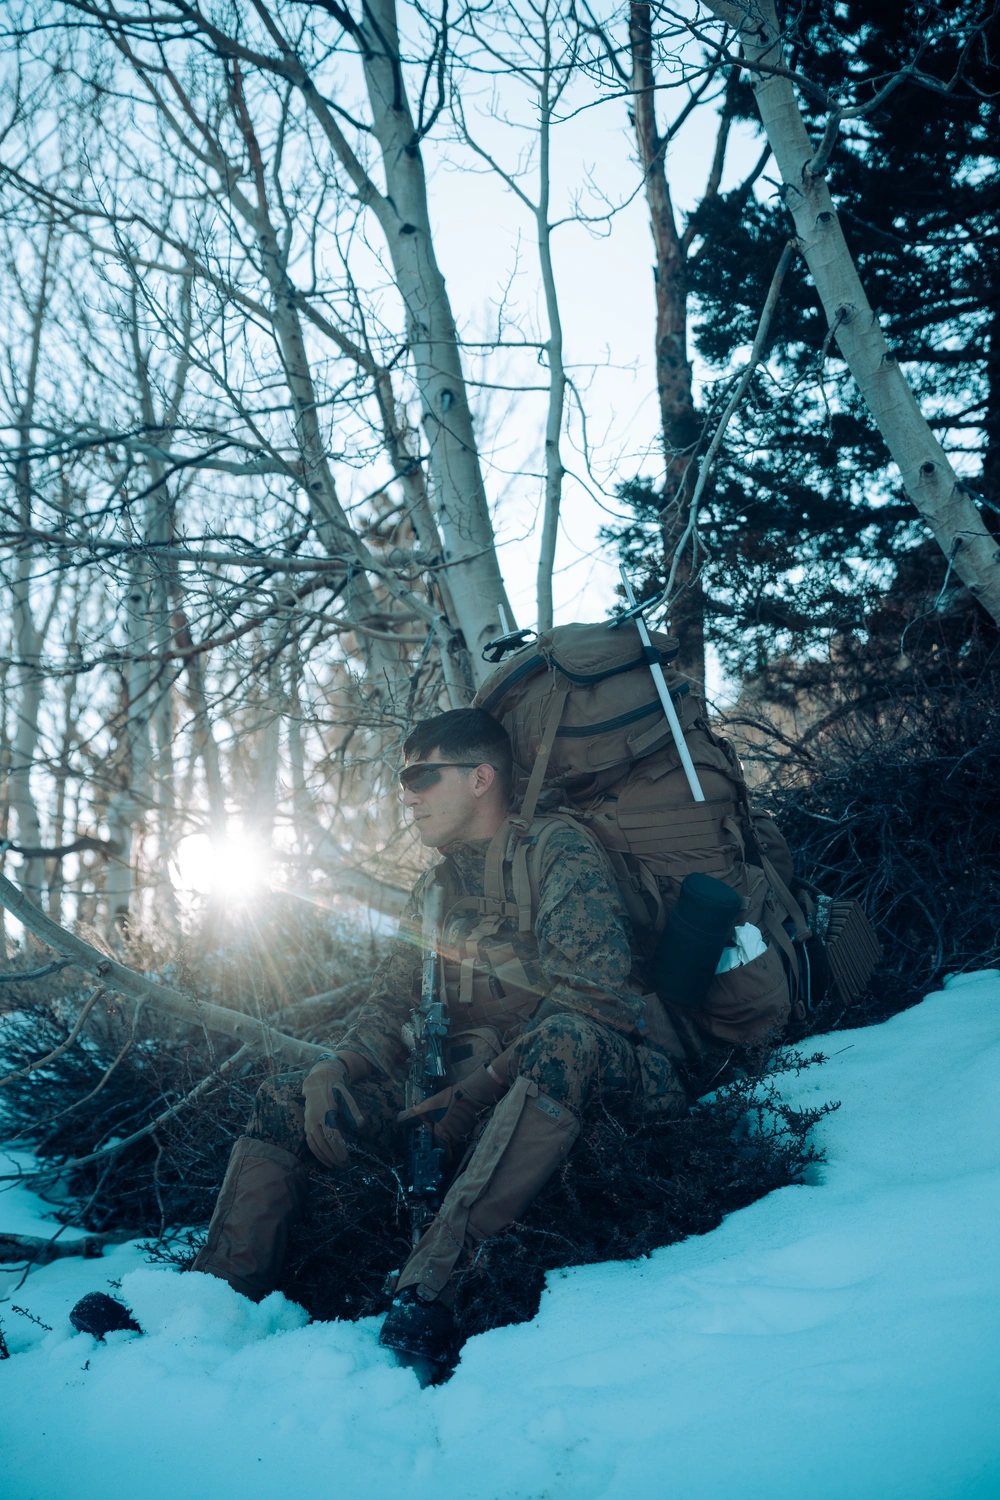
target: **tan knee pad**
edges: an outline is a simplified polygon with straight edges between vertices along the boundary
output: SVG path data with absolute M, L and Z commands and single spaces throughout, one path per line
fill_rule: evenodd
M 211 1221 L 207 1241 L 190 1269 L 218 1276 L 242 1294 L 258 1300 L 273 1290 L 279 1277 L 287 1247 L 289 1229 L 304 1210 L 308 1189 L 308 1170 L 294 1154 L 270 1143 L 242 1135 L 235 1143 Z
M 396 1290 L 415 1284 L 428 1296 L 437 1297 L 447 1284 L 463 1247 L 472 1247 L 500 1231 L 520 1216 L 566 1157 L 580 1132 L 580 1122 L 572 1112 L 539 1092 L 537 1085 L 519 1077 L 495 1110 L 463 1174 L 452 1184 L 436 1217 L 415 1248 L 398 1278 Z

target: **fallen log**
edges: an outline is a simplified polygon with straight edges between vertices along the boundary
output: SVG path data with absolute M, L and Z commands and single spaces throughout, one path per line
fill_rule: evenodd
M 245 1013 L 187 996 L 168 985 L 153 981 L 111 958 L 48 918 L 7 878 L 0 876 L 0 903 L 40 940 L 85 971 L 98 977 L 103 986 L 190 1024 L 228 1035 L 255 1051 L 296 1064 L 310 1064 L 328 1054 L 328 1049 L 287 1035 Z
M 124 1243 L 137 1237 L 135 1230 L 117 1230 L 103 1233 L 90 1234 L 70 1240 L 61 1240 L 55 1237 L 43 1238 L 0 1231 L 0 1265 L 8 1268 L 15 1262 L 31 1264 L 36 1267 L 46 1265 L 57 1259 L 75 1256 L 90 1258 L 100 1257 L 105 1246 Z

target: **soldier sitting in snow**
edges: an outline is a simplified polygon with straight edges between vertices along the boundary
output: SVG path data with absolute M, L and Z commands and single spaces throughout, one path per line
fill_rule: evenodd
M 369 999 L 334 1051 L 310 1070 L 279 1074 L 261 1086 L 245 1133 L 234 1147 L 207 1238 L 193 1268 L 221 1277 L 239 1292 L 259 1300 L 278 1284 L 290 1225 L 304 1209 L 311 1158 L 335 1171 L 347 1164 L 352 1137 L 399 1141 L 407 1068 L 406 1028 L 421 991 L 421 904 L 427 881 L 440 878 L 446 892 L 440 948 L 449 1015 L 448 1087 L 404 1117 L 426 1116 L 456 1175 L 438 1212 L 399 1275 L 381 1342 L 401 1351 L 443 1360 L 454 1342 L 454 1271 L 481 1242 L 518 1218 L 565 1159 L 594 1103 L 623 1115 L 649 1103 L 666 1113 L 684 1108 L 684 1094 L 668 1058 L 635 1046 L 643 1002 L 629 983 L 632 958 L 620 895 L 606 856 L 593 838 L 569 820 L 552 820 L 537 870 L 533 931 L 519 930 L 514 873 L 506 860 L 512 764 L 509 738 L 497 721 L 481 710 L 463 708 L 420 723 L 404 743 L 403 797 L 423 844 L 439 852 L 443 860 L 415 885 L 388 956 L 376 971 Z M 507 896 L 493 915 L 483 911 L 488 857 Z
M 595 839 L 570 818 L 540 817 L 530 824 L 531 862 L 518 870 L 508 856 L 516 843 L 510 810 L 513 755 L 504 727 L 482 709 L 461 709 L 419 723 L 405 742 L 401 790 L 421 841 L 443 857 L 414 887 L 389 954 L 376 971 L 368 1001 L 329 1057 L 311 1067 L 274 1076 L 260 1087 L 246 1130 L 233 1149 L 206 1240 L 191 1269 L 225 1279 L 237 1291 L 258 1301 L 278 1285 L 290 1227 L 306 1207 L 310 1162 L 338 1171 L 348 1164 L 352 1138 L 401 1145 L 401 1122 L 421 1117 L 430 1122 L 453 1178 L 439 1210 L 400 1272 L 380 1341 L 402 1353 L 446 1361 L 454 1346 L 454 1273 L 481 1242 L 518 1219 L 568 1154 L 587 1112 L 597 1104 L 615 1113 L 683 1111 L 686 1097 L 668 1056 L 639 1044 L 644 1000 L 630 981 L 633 958 L 620 893 L 606 855 Z M 435 878 L 445 887 L 439 951 L 448 1006 L 447 1087 L 406 1112 L 407 1029 L 420 996 L 423 961 L 421 934 L 424 891 Z M 133 1325 L 115 1302 L 98 1293 L 74 1308 L 74 1322 L 92 1332 Z

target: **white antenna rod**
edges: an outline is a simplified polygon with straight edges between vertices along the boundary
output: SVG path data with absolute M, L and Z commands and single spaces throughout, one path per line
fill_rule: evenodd
M 501 635 L 505 636 L 512 633 L 512 627 L 508 620 L 507 614 L 503 604 L 499 604 L 498 607 L 501 629 Z
M 653 679 L 666 717 L 693 797 L 696 802 L 705 802 L 705 796 L 684 737 L 683 730 L 666 683 L 660 663 L 654 659 L 650 637 L 642 614 L 639 610 L 634 616 Z M 623 564 L 619 569 L 629 609 L 635 609 L 637 603 L 634 592 Z

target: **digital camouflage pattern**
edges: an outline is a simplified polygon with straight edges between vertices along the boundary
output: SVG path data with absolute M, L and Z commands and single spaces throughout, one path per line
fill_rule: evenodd
M 568 1012 L 550 1016 L 537 1026 L 524 1032 L 515 1044 L 510 1063 L 510 1077 L 522 1076 L 537 1084 L 540 1092 L 581 1117 L 597 1100 L 614 1114 L 634 1114 L 641 1101 L 641 1078 L 635 1049 L 622 1033 L 578 1014 Z
M 521 1075 L 580 1118 L 598 1105 L 622 1116 L 674 1112 L 684 1107 L 684 1093 L 669 1058 L 634 1043 L 643 1002 L 628 983 L 633 962 L 626 918 L 616 882 L 601 850 L 583 833 L 566 824 L 558 827 L 546 846 L 539 874 L 539 896 L 534 934 L 518 934 L 515 919 L 506 920 L 483 946 L 513 944 L 545 996 L 535 1018 L 513 1016 L 498 998 L 494 1013 L 468 1009 L 450 1018 L 453 1035 L 469 1026 L 495 1026 L 498 1047 L 514 1045 L 509 1068 L 511 1080 Z M 351 1085 L 354 1097 L 366 1117 L 362 1135 L 388 1146 L 398 1139 L 397 1113 L 404 1108 L 405 1081 L 410 1059 L 400 1034 L 419 998 L 422 966 L 420 939 L 423 893 L 430 871 L 414 887 L 389 954 L 376 971 L 368 1001 L 338 1044 L 338 1050 L 357 1052 L 374 1065 L 375 1073 Z M 277 1074 L 260 1087 L 246 1134 L 280 1146 L 308 1162 L 301 1088 L 305 1070 Z M 454 844 L 442 851 L 450 865 L 450 884 L 473 897 L 483 894 L 485 858 L 489 840 Z M 460 913 L 456 920 L 463 938 L 477 922 L 477 913 Z
M 452 955 L 477 925 L 484 979 L 468 1005 L 461 997 L 449 1007 L 451 1044 L 444 1051 L 452 1083 L 506 1051 L 510 1090 L 471 1128 L 466 1152 L 436 1216 L 400 1273 L 400 1286 L 432 1284 L 435 1296 L 444 1290 L 464 1242 L 485 1238 L 518 1217 L 571 1148 L 584 1116 L 601 1108 L 622 1118 L 681 1112 L 685 1095 L 669 1058 L 640 1043 L 643 1000 L 629 983 L 632 964 L 627 921 L 612 873 L 600 848 L 571 824 L 560 822 L 537 847 L 535 931 L 518 934 L 514 917 L 483 925 L 461 902 L 483 895 L 487 841 L 457 844 L 445 850 L 452 910 L 445 920 L 442 948 Z M 244 1137 L 236 1145 L 197 1268 L 219 1276 L 247 1295 L 262 1295 L 278 1282 L 290 1225 L 303 1209 L 312 1159 L 305 1132 L 304 1069 L 278 1073 L 260 1086 Z M 400 1124 L 410 1057 L 401 1034 L 419 1000 L 422 965 L 420 938 L 423 893 L 429 874 L 416 884 L 388 957 L 376 972 L 368 1001 L 336 1049 L 362 1056 L 373 1068 L 366 1077 L 353 1077 L 351 1092 L 364 1120 L 356 1135 L 392 1152 L 403 1142 Z M 515 951 L 524 977 L 519 997 L 498 982 L 503 962 L 491 960 L 491 946 Z M 354 1127 L 343 1118 L 338 1123 L 349 1140 Z M 456 1203 L 462 1224 L 447 1217 Z
M 642 1001 L 628 985 L 633 962 L 625 913 L 617 884 L 603 852 L 585 833 L 568 823 L 558 826 L 546 844 L 538 874 L 539 896 L 533 933 L 518 933 L 516 919 L 507 919 L 482 948 L 512 946 L 544 997 L 545 1012 L 566 1011 L 582 1014 L 626 1034 L 632 1034 L 642 1015 Z M 420 941 L 423 892 L 431 871 L 415 885 L 390 952 L 376 971 L 369 998 L 338 1047 L 360 1053 L 388 1076 L 407 1063 L 400 1032 L 419 1000 L 422 961 Z M 452 882 L 473 897 L 483 895 L 485 858 L 489 840 L 453 844 L 443 849 Z M 503 1044 L 513 1041 L 525 1022 L 505 1014 L 498 1000 L 496 1017 L 484 1013 L 450 1018 L 453 1028 L 500 1023 Z M 475 913 L 461 913 L 447 932 L 448 943 L 464 940 L 479 920 Z M 509 868 L 505 872 L 507 900 L 514 900 Z

